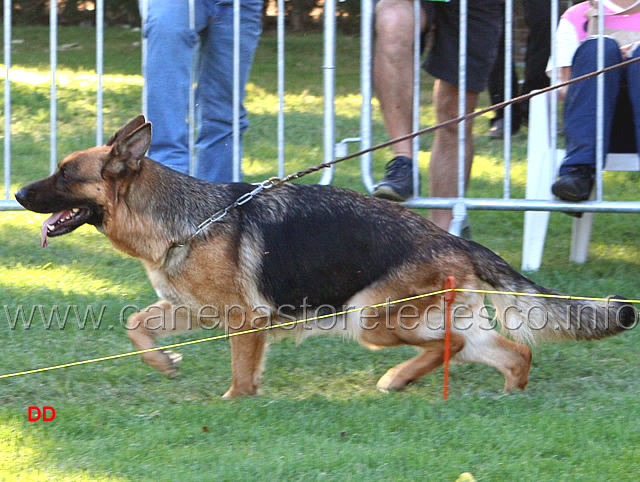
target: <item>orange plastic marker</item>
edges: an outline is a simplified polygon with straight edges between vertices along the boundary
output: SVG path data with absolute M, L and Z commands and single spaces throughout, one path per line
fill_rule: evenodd
M 445 321 L 444 355 L 444 362 L 443 399 L 448 400 L 449 376 L 450 346 L 451 340 L 451 304 L 454 302 L 456 294 L 456 282 L 455 277 L 449 276 L 445 281 L 444 290 L 452 290 L 445 293 L 446 310 Z

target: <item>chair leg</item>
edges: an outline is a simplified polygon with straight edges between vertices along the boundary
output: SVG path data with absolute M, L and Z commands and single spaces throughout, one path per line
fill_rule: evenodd
M 522 271 L 536 271 L 540 268 L 542 259 L 548 223 L 550 213 L 547 211 L 529 211 L 525 212 L 523 240 L 522 267 Z
M 526 199 L 537 199 L 548 200 L 552 198 L 550 189 L 555 169 L 554 160 L 551 155 L 549 141 L 549 119 L 548 94 L 543 94 L 530 99 L 529 122 L 528 157 Z M 550 212 L 539 212 L 525 211 L 523 240 L 522 263 L 522 269 L 526 271 L 534 271 L 540 268 Z
M 594 213 L 588 212 L 584 212 L 581 218 L 574 219 L 572 229 L 572 237 L 570 255 L 570 260 L 580 264 L 585 263 L 587 259 L 593 222 Z

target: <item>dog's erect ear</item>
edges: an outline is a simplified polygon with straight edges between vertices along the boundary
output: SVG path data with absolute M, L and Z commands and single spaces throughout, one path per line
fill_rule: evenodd
M 141 126 L 146 122 L 145 118 L 141 113 L 131 120 L 117 132 L 116 132 L 106 144 L 108 146 L 114 145 L 115 142 L 123 139 Z
M 121 139 L 116 138 L 112 146 L 110 158 L 103 168 L 103 177 L 120 177 L 125 174 L 129 173 L 136 172 L 140 169 L 140 162 L 149 148 L 152 134 L 151 123 L 147 122 L 140 126 L 125 137 Z
M 121 140 L 117 140 L 113 146 L 120 156 L 125 157 L 130 160 L 141 160 L 149 148 L 151 141 L 152 134 L 151 123 L 147 122 L 140 126 Z

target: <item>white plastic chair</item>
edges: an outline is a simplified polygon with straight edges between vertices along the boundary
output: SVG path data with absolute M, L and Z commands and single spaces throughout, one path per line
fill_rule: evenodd
M 555 92 L 551 92 L 531 97 L 529 105 L 528 152 L 528 160 L 526 194 L 526 199 L 549 200 L 553 199 L 551 188 L 564 155 L 564 150 L 558 149 L 552 153 L 551 138 L 552 119 L 550 113 L 550 96 Z M 536 271 L 540 268 L 550 213 L 549 211 L 525 211 L 522 262 L 522 270 Z M 573 224 L 570 260 L 577 263 L 584 263 L 587 259 L 594 214 L 586 212 L 579 218 L 573 218 Z M 615 171 L 640 171 L 640 161 L 636 153 L 630 154 L 607 154 L 604 170 Z

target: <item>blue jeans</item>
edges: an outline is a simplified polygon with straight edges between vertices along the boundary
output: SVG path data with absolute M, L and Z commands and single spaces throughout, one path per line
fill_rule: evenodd
M 596 102 L 597 82 L 596 77 L 569 85 L 564 107 L 564 115 L 566 146 L 566 155 L 560 168 L 559 175 L 566 175 L 574 166 L 587 166 L 595 169 L 596 155 Z M 636 141 L 640 140 L 640 63 L 635 63 L 625 68 L 619 68 L 604 74 L 604 132 L 603 147 L 604 153 L 612 152 L 612 131 L 616 131 L 614 137 L 622 130 L 629 132 L 629 136 L 634 137 Z M 597 70 L 597 39 L 586 39 L 576 51 L 571 68 L 571 79 Z M 611 38 L 604 37 L 604 61 L 605 67 L 620 63 L 623 59 L 617 42 Z M 640 57 L 640 46 L 632 53 L 631 58 Z M 620 128 L 611 129 L 620 120 Z M 626 112 L 625 119 L 619 119 L 622 112 Z M 632 141 L 633 148 L 637 150 L 637 143 Z
M 233 175 L 233 4 L 231 0 L 195 0 L 195 31 L 189 27 L 189 9 L 187 0 L 150 0 L 148 14 L 144 32 L 148 45 L 145 69 L 149 119 L 153 125 L 153 137 L 148 156 L 182 173 L 189 173 L 188 119 L 189 88 L 194 67 L 197 86 L 195 95 L 197 127 L 196 147 L 197 151 L 195 177 L 214 182 L 231 182 Z M 243 133 L 249 125 L 243 103 L 246 84 L 262 29 L 262 0 L 241 0 L 240 39 L 240 128 Z M 199 40 L 200 44 L 197 66 L 194 66 L 194 56 Z

